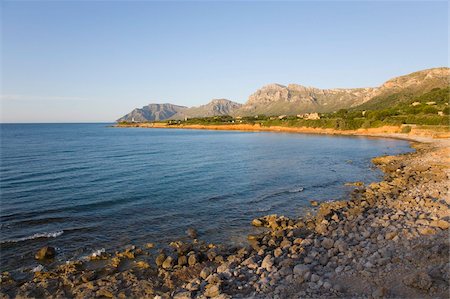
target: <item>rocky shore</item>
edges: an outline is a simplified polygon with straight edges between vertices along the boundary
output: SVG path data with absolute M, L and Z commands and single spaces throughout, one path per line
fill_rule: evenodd
M 385 173 L 383 181 L 365 186 L 357 183 L 348 201 L 328 202 L 317 205 L 315 213 L 302 218 L 290 219 L 284 216 L 270 215 L 253 220 L 252 225 L 260 228 L 260 233 L 248 236 L 248 247 L 232 247 L 202 242 L 194 230 L 189 230 L 190 242 L 174 241 L 162 250 L 156 250 L 151 242 L 142 248 L 131 246 L 120 252 L 95 254 L 85 261 L 71 261 L 52 269 L 40 268 L 21 280 L 2 272 L 0 298 L 228 298 L 448 298 L 450 275 L 449 249 L 450 203 L 448 192 L 450 152 L 447 139 L 428 143 L 412 143 L 417 152 L 376 158 L 372 161 Z M 52 249 L 39 251 L 36 258 L 51 258 Z

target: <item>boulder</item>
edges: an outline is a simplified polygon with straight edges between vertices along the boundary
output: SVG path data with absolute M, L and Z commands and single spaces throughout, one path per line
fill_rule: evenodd
M 171 269 L 173 267 L 174 261 L 172 257 L 170 256 L 168 256 L 164 261 L 162 264 L 162 268 L 167 269 Z
M 195 254 L 193 254 L 189 256 L 188 259 L 188 264 L 191 266 L 195 265 L 197 262 L 197 258 Z
M 160 254 L 156 257 L 155 262 L 158 267 L 160 267 L 166 259 L 166 255 L 163 253 Z
M 264 225 L 263 221 L 262 221 L 259 219 L 253 219 L 251 224 L 256 227 L 262 227 Z

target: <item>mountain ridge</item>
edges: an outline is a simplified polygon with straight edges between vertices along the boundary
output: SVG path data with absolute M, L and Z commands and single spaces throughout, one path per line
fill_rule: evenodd
M 196 117 L 206 117 L 223 115 L 240 116 L 249 116 L 261 114 L 270 115 L 292 115 L 310 112 L 317 112 L 322 113 L 336 111 L 340 109 L 362 108 L 380 105 L 389 105 L 388 101 L 394 96 L 396 99 L 404 95 L 420 95 L 435 88 L 444 88 L 449 85 L 450 71 L 449 67 L 440 67 L 417 71 L 409 74 L 392 78 L 377 87 L 347 88 L 337 88 L 323 89 L 292 83 L 285 85 L 274 83 L 265 85 L 250 95 L 245 103 L 241 104 L 225 99 L 216 99 L 204 105 L 188 108 L 180 109 L 174 113 L 160 113 L 157 120 L 151 116 L 144 121 L 162 120 L 161 115 L 170 115 L 165 119 L 180 119 Z M 117 121 L 132 121 L 128 116 L 134 112 L 134 110 Z M 146 118 L 139 115 L 139 121 Z

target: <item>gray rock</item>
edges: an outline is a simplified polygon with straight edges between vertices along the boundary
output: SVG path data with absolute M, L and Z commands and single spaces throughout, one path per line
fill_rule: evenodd
M 312 274 L 311 277 L 311 282 L 318 282 L 320 280 L 320 276 L 319 276 L 316 274 Z
M 334 241 L 332 239 L 328 238 L 324 238 L 322 242 L 321 241 L 321 246 L 326 249 L 331 249 L 333 247 L 334 243 Z
M 300 276 L 304 276 L 306 272 L 307 272 L 311 269 L 306 265 L 302 264 L 297 264 L 299 265 L 294 266 L 293 271 L 294 274 Z

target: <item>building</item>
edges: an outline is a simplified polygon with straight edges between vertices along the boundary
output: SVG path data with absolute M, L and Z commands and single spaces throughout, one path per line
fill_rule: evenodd
M 320 119 L 320 115 L 317 113 L 307 113 L 303 114 L 299 114 L 298 113 L 297 118 L 300 118 L 308 120 L 315 120 Z

